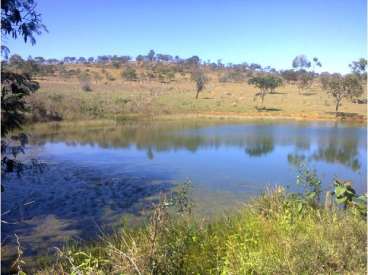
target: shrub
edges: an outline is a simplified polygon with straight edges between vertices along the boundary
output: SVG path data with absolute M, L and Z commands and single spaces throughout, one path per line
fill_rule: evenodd
M 285 192 L 282 188 L 277 188 L 262 195 L 228 217 L 219 219 L 210 223 L 195 219 L 191 213 L 191 204 L 180 195 L 171 199 L 162 195 L 160 203 L 154 208 L 147 226 L 124 231 L 104 241 L 85 248 L 75 247 L 62 252 L 58 264 L 46 271 L 53 274 L 59 271 L 86 274 L 90 272 L 114 274 L 366 274 L 366 221 L 352 212 L 339 210 L 328 210 L 311 206 L 306 202 L 300 208 L 300 202 L 304 202 L 303 197 Z M 177 211 L 169 211 L 169 206 L 174 206 Z
M 138 79 L 136 71 L 134 68 L 129 67 L 125 69 L 122 73 L 122 77 L 126 80 L 130 81 L 134 81 Z

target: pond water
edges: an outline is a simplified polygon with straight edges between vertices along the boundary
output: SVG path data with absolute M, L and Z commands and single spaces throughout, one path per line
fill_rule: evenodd
M 132 222 L 145 214 L 160 193 L 171 190 L 176 184 L 191 180 L 193 187 L 193 196 L 196 214 L 209 216 L 235 207 L 248 198 L 264 191 L 267 186 L 283 185 L 293 191 L 302 190 L 296 184 L 296 165 L 301 161 L 306 162 L 310 168 L 315 169 L 325 188 L 331 187 L 333 178 L 352 180 L 357 192 L 366 192 L 367 162 L 366 128 L 362 126 L 351 126 L 333 123 L 257 122 L 238 123 L 203 121 L 176 121 L 158 122 L 150 121 L 94 126 L 82 126 L 78 125 L 37 127 L 30 131 L 30 144 L 27 148 L 26 157 L 34 157 L 47 163 L 47 167 L 42 174 L 27 171 L 20 177 L 9 175 L 3 182 L 6 191 L 2 194 L 2 211 L 11 210 L 2 218 L 9 223 L 2 225 L 3 258 L 11 255 L 14 251 L 14 232 L 20 236 L 25 255 L 47 253 L 54 245 L 60 245 L 66 239 L 92 239 L 104 230 L 120 223 L 122 214 L 127 215 Z

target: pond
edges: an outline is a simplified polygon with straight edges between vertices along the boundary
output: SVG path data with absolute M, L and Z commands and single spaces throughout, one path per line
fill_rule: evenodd
M 366 127 L 333 123 L 270 122 L 186 121 L 145 121 L 119 124 L 107 124 L 96 126 L 78 124 L 62 126 L 54 125 L 34 127 L 29 131 L 30 141 L 25 157 L 34 157 L 47 163 L 47 168 L 40 174 L 28 170 L 20 176 L 10 175 L 3 181 L 6 190 L 2 195 L 2 211 L 11 210 L 3 218 L 7 223 L 2 225 L 3 259 L 8 261 L 14 253 L 14 233 L 19 234 L 25 255 L 32 255 L 50 253 L 53 247 L 68 239 L 85 240 L 94 238 L 103 231 L 120 224 L 124 214 L 132 224 L 145 215 L 160 193 L 171 190 L 176 184 L 191 180 L 193 188 L 192 192 L 197 214 L 206 217 L 236 208 L 240 203 L 272 186 L 282 185 L 292 191 L 302 191 L 296 184 L 297 164 L 303 162 L 316 171 L 325 188 L 331 188 L 333 178 L 352 180 L 357 192 L 366 192 L 367 162 Z

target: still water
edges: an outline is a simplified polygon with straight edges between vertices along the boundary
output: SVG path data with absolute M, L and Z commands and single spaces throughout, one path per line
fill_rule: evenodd
M 148 122 L 94 126 L 71 125 L 63 127 L 52 126 L 35 128 L 30 131 L 31 142 L 25 156 L 34 157 L 47 163 L 47 168 L 40 174 L 29 171 L 18 177 L 14 175 L 8 176 L 3 183 L 5 187 L 2 202 L 2 211 L 11 210 L 4 218 L 9 222 L 2 227 L 5 253 L 11 254 L 13 234 L 21 236 L 26 255 L 45 253 L 53 246 L 61 244 L 66 239 L 89 239 L 107 228 L 120 223 L 122 214 L 127 215 L 131 221 L 144 215 L 160 192 L 170 191 L 176 184 L 189 180 L 193 183 L 193 196 L 198 214 L 206 216 L 236 207 L 239 203 L 265 190 L 269 186 L 282 185 L 293 191 L 302 191 L 295 183 L 297 163 L 306 162 L 311 169 L 315 169 L 325 188 L 331 187 L 333 178 L 352 180 L 357 192 L 366 192 L 367 162 L 366 128 L 362 126 L 351 126 L 333 123 L 250 122 L 242 123 L 192 121 Z

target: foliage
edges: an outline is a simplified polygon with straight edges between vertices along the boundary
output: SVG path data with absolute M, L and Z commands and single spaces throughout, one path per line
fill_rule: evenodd
M 336 115 L 338 114 L 338 110 L 342 103 L 342 99 L 348 99 L 352 100 L 355 98 L 360 97 L 363 93 L 363 89 L 358 77 L 353 75 L 342 76 L 338 74 L 336 74 L 325 80 L 324 89 L 326 89 L 327 93 L 334 97 L 336 103 L 335 107 Z
M 2 122 L 1 131 L 2 129 L 1 135 L 4 136 L 14 129 L 19 129 L 25 120 L 25 112 L 27 112 L 27 108 L 26 104 L 25 97 L 31 94 L 36 91 L 39 87 L 38 83 L 31 80 L 28 75 L 14 74 L 16 73 L 1 71 L 1 82 L 2 86 L 1 91 L 1 124 Z
M 366 70 L 367 66 L 367 59 L 363 58 L 361 58 L 357 61 L 353 61 L 349 66 L 353 72 L 355 74 L 366 79 L 367 78 L 367 74 Z
M 138 77 L 137 76 L 136 70 L 133 68 L 129 67 L 125 69 L 122 73 L 122 77 L 125 79 L 129 81 L 133 81 L 137 80 Z
M 248 80 L 248 84 L 256 86 L 260 91 L 255 95 L 254 100 L 258 97 L 261 99 L 261 104 L 263 104 L 264 98 L 266 94 L 274 92 L 274 90 L 282 84 L 282 80 L 279 78 L 275 77 L 271 75 L 268 75 L 264 76 L 257 76 L 252 78 Z
M 367 196 L 363 195 L 358 195 L 354 189 L 351 181 L 349 181 L 335 180 L 334 186 L 335 184 L 334 195 L 336 196 L 336 200 L 337 204 L 343 205 L 345 209 L 349 207 L 357 210 L 362 216 L 366 217 L 367 215 Z
M 299 90 L 299 93 L 301 93 L 301 91 L 308 89 L 312 86 L 313 80 L 314 78 L 312 74 L 308 72 L 304 71 L 300 71 L 298 75 L 297 82 L 297 86 Z
M 203 71 L 199 70 L 194 70 L 192 73 L 191 77 L 192 81 L 195 81 L 196 85 L 196 97 L 194 98 L 198 99 L 199 94 L 205 87 L 205 85 L 208 80 L 207 76 L 205 75 Z
M 311 63 L 305 55 L 299 55 L 295 57 L 292 62 L 292 67 L 295 69 L 307 69 L 311 67 Z
M 304 162 L 303 162 L 298 165 L 298 167 L 297 184 L 302 185 L 306 188 L 304 196 L 307 201 L 312 205 L 315 206 L 319 204 L 320 204 L 321 192 L 321 182 L 317 175 L 315 170 L 311 170 L 307 168 Z
M 311 207 L 307 204 L 300 208 L 301 197 L 285 192 L 281 187 L 267 192 L 230 215 L 210 222 L 200 220 L 189 214 L 179 215 L 170 212 L 170 205 L 165 196 L 161 196 L 161 201 L 154 209 L 148 224 L 142 227 L 126 230 L 89 247 L 74 247 L 64 250 L 57 263 L 38 274 L 51 274 L 63 272 L 78 274 L 88 274 L 92 267 L 95 274 L 295 274 L 364 274 L 366 269 L 366 221 L 349 211 L 343 211 L 336 209 L 332 211 L 316 207 Z
M 34 45 L 36 41 L 34 35 L 36 34 L 38 35 L 42 33 L 42 31 L 47 31 L 46 27 L 41 23 L 41 16 L 36 10 L 36 4 L 34 0 L 1 0 L 1 31 L 3 39 L 9 37 L 9 36 L 15 39 L 21 36 L 26 43 L 29 40 Z M 2 45 L 2 52 L 5 50 L 8 54 L 9 49 Z
M 297 71 L 293 70 L 283 70 L 285 71 L 281 71 L 281 75 L 288 83 L 295 82 L 298 80 L 299 73 Z

